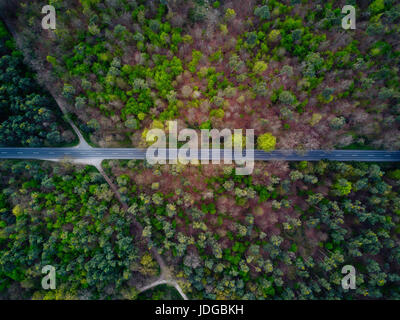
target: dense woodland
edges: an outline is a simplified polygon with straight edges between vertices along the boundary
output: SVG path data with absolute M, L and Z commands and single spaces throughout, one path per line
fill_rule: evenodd
M 15 46 L 15 44 L 2 22 L 0 20 L 0 146 L 22 146 L 27 147 L 56 146 L 70 144 L 76 142 L 76 138 L 63 119 L 62 114 L 53 98 L 48 93 L 43 90 L 37 82 L 33 73 L 24 64 L 22 53 Z
M 301 162 L 288 165 L 283 162 L 258 164 L 252 177 L 236 176 L 232 167 L 211 165 L 201 166 L 170 166 L 152 167 L 139 161 L 109 161 L 103 165 L 114 179 L 123 200 L 129 204 L 128 211 L 122 208 L 100 174 L 94 168 L 44 162 L 2 161 L 0 169 L 0 298 L 65 299 L 122 299 L 167 298 L 176 295 L 170 288 L 167 292 L 157 288 L 138 297 L 138 288 L 159 275 L 159 267 L 147 249 L 149 245 L 158 248 L 181 287 L 190 298 L 205 299 L 400 299 L 400 238 L 400 170 L 389 164 L 322 162 Z M 48 264 L 57 267 L 57 290 L 41 290 L 41 267 Z M 344 291 L 341 286 L 341 267 L 349 264 L 355 266 L 357 273 L 357 290 Z M 134 219 L 143 225 L 142 234 L 135 234 L 133 224 Z
M 327 162 L 301 162 L 288 164 L 283 162 L 258 163 L 252 176 L 237 176 L 232 167 L 212 165 L 196 166 L 174 165 L 155 167 L 133 161 L 110 161 L 103 165 L 114 176 L 121 195 L 130 206 L 128 212 L 144 225 L 143 235 L 159 247 L 170 263 L 180 268 L 176 275 L 185 291 L 194 299 L 352 299 L 375 298 L 400 299 L 400 238 L 400 169 L 387 164 Z M 357 289 L 345 292 L 341 287 L 342 267 L 349 264 L 355 266 L 357 273 Z
M 181 127 L 200 128 L 253 128 L 257 135 L 269 133 L 276 137 L 276 147 L 282 149 L 308 149 L 344 147 L 399 149 L 400 91 L 399 79 L 400 43 L 400 4 L 395 0 L 355 1 L 301 1 L 297 0 L 237 1 L 175 0 L 171 1 L 97 0 L 54 0 L 50 2 L 57 9 L 57 29 L 53 31 L 41 29 L 41 1 L 19 1 L 19 8 L 7 11 L 22 39 L 20 44 L 25 56 L 43 75 L 47 70 L 47 82 L 58 83 L 59 91 L 71 102 L 70 110 L 83 131 L 91 135 L 92 142 L 101 146 L 136 146 L 145 144 L 143 136 L 150 127 L 162 127 L 166 119 L 179 119 Z M 356 30 L 344 30 L 341 26 L 341 8 L 346 4 L 355 5 L 357 12 Z M 12 19 L 13 11 L 18 12 L 17 18 Z
M 17 299 L 104 299 L 112 298 L 125 299 L 134 299 L 137 295 L 136 288 L 159 274 L 159 267 L 141 241 L 135 235 L 131 224 L 133 217 L 122 209 L 101 175 L 92 167 L 74 167 L 69 164 L 53 164 L 45 162 L 1 161 L 0 169 L 0 298 Z M 57 289 L 45 291 L 41 288 L 42 268 L 46 265 L 53 265 L 57 271 Z
M 215 1 L 51 0 L 57 11 L 57 30 L 42 30 L 41 1 L 30 1 L 0 1 L 0 12 L 8 27 L 20 36 L 15 44 L 4 26 L 0 24 L 0 145 L 43 146 L 73 143 L 74 136 L 64 123 L 56 103 L 38 84 L 58 87 L 59 96 L 67 100 L 71 117 L 90 142 L 99 146 L 146 146 L 145 135 L 150 128 L 165 128 L 167 120 L 178 119 L 179 127 L 256 129 L 258 148 L 266 150 L 279 149 L 353 148 L 400 149 L 400 93 L 399 71 L 400 53 L 400 4 L 395 0 L 353 1 Z M 151 165 L 142 161 L 103 161 L 103 168 L 117 188 L 117 194 L 94 167 L 35 161 L 0 161 L 0 299 L 169 299 L 180 297 L 171 287 L 161 286 L 139 294 L 139 289 L 157 279 L 161 269 L 150 249 L 155 248 L 163 257 L 171 274 L 190 299 L 400 299 L 400 169 L 397 163 L 289 162 L 279 161 L 257 162 L 252 176 L 236 176 L 234 167 L 223 165 Z M 343 4 L 354 4 L 357 9 L 357 29 L 344 31 L 341 26 Z M 57 268 L 57 290 L 41 290 L 42 267 L 48 264 Z M 357 289 L 345 291 L 341 286 L 343 265 L 352 265 L 356 268 Z M 136 221 L 142 226 L 139 234 Z

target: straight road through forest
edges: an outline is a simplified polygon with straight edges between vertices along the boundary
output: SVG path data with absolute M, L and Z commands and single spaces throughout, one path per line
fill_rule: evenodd
M 136 159 L 141 160 L 146 159 L 146 149 L 124 148 L 0 148 L 0 159 L 31 159 L 36 160 L 89 159 Z M 400 151 L 354 150 L 313 150 L 307 151 L 277 150 L 269 152 L 258 150 L 254 150 L 254 160 L 261 161 L 279 160 L 292 161 L 316 161 L 323 160 L 340 161 L 395 162 L 400 161 Z M 224 149 L 204 149 L 199 152 L 198 158 L 208 160 L 217 159 L 216 154 L 220 153 L 221 160 L 223 159 Z M 178 149 L 166 149 L 167 158 L 169 159 L 178 153 Z

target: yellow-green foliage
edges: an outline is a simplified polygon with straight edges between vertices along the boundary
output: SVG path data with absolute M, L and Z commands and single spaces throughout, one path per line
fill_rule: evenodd
M 270 133 L 266 133 L 264 134 L 259 136 L 257 140 L 258 148 L 265 151 L 271 151 L 275 149 L 276 141 L 276 137 L 274 136 Z
M 230 20 L 236 17 L 236 13 L 234 9 L 228 8 L 226 11 L 225 15 L 225 19 L 228 20 Z
M 223 109 L 213 109 L 212 111 L 211 109 L 210 116 L 213 117 L 219 118 L 221 119 L 223 118 L 225 113 Z
M 220 29 L 222 33 L 222 34 L 227 35 L 228 33 L 228 29 L 226 24 L 222 24 L 220 25 Z
M 313 126 L 317 124 L 322 119 L 322 115 L 319 113 L 313 113 L 312 117 L 310 121 L 310 125 Z
M 271 31 L 268 36 L 268 40 L 271 42 L 275 42 L 279 40 L 281 35 L 280 30 L 275 29 Z
M 18 204 L 13 208 L 12 212 L 17 218 L 22 215 L 23 211 L 23 210 L 19 204 Z
M 369 7 L 370 11 L 374 14 L 376 14 L 384 10 L 385 7 L 384 0 L 375 0 Z
M 266 70 L 268 66 L 268 64 L 263 61 L 257 61 L 254 66 L 253 68 L 253 72 L 259 74 L 260 74 Z

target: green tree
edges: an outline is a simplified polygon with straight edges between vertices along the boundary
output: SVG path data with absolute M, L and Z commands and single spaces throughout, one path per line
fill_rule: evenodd
M 265 6 L 257 7 L 256 7 L 254 11 L 254 15 L 258 16 L 259 18 L 263 20 L 270 19 L 271 16 L 270 11 L 268 5 L 263 5 Z
M 340 178 L 333 186 L 334 189 L 338 195 L 343 196 L 347 195 L 351 192 L 352 188 L 352 183 L 349 181 L 343 178 Z
M 258 61 L 254 64 L 253 68 L 253 72 L 259 74 L 263 73 L 267 68 L 268 66 L 268 64 L 263 61 Z

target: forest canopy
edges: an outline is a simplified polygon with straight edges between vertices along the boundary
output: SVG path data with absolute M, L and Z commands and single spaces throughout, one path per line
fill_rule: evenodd
M 0 146 L 23 146 L 28 147 L 51 146 L 58 146 L 64 144 L 71 144 L 77 140 L 66 123 L 63 119 L 62 114 L 53 98 L 37 83 L 34 74 L 24 63 L 24 59 L 22 53 L 17 49 L 14 41 L 3 24 L 0 20 Z

